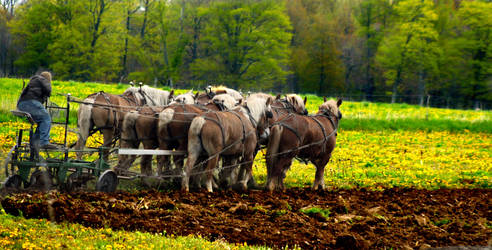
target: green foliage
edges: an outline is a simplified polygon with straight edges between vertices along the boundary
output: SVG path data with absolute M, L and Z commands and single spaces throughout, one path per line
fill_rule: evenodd
M 489 108 L 492 98 L 490 83 L 492 68 L 490 35 L 492 3 L 485 1 L 442 1 L 418 0 L 387 1 L 383 0 L 346 1 L 298 0 L 227 1 L 211 0 L 144 0 L 78 0 L 28 0 L 16 5 L 0 7 L 0 75 L 28 76 L 45 68 L 54 72 L 55 79 L 71 79 L 83 81 L 124 82 L 134 80 L 157 85 L 201 88 L 205 85 L 220 84 L 243 90 L 312 93 L 323 95 L 343 94 L 360 97 L 360 100 L 380 101 L 392 96 L 392 102 L 400 101 L 424 104 L 427 95 L 433 96 L 434 105 L 458 107 Z
M 268 0 L 264 1 L 245 1 L 215 2 L 210 8 L 204 9 L 202 13 L 208 20 L 205 30 L 206 35 L 202 38 L 209 53 L 193 63 L 192 68 L 199 78 L 209 75 L 214 77 L 220 84 L 226 84 L 235 88 L 245 88 L 249 89 L 258 88 L 260 83 L 262 89 L 269 88 L 283 79 L 287 72 L 282 68 L 286 65 L 288 53 L 288 42 L 292 36 L 289 32 L 290 24 L 288 17 L 284 13 L 284 5 L 279 1 Z
M 489 2 L 474 1 L 472 2 L 463 2 L 463 5 L 458 12 L 458 15 L 461 19 L 464 46 L 462 47 L 464 54 L 467 58 L 467 63 L 472 75 L 471 81 L 463 86 L 463 93 L 475 100 L 480 99 L 492 100 L 492 92 L 490 88 L 490 76 L 492 73 L 492 36 L 490 35 L 492 32 L 492 4 Z
M 48 50 L 48 46 L 55 39 L 52 32 L 56 24 L 56 18 L 51 14 L 54 6 L 50 0 L 42 0 L 40 1 L 30 1 L 20 6 L 17 10 L 17 14 L 10 24 L 12 31 L 15 36 L 16 43 L 25 45 L 25 52 L 20 55 L 15 64 L 19 69 L 22 74 L 30 74 L 41 68 L 47 68 L 49 65 L 52 59 Z
M 307 1 L 290 1 L 291 3 L 289 12 L 291 19 L 295 20 L 291 62 L 293 68 L 299 81 L 299 89 L 307 92 L 316 93 L 320 95 L 343 90 L 344 87 L 341 79 L 343 71 L 339 57 L 340 55 L 340 50 L 337 46 L 337 25 L 336 14 L 331 10 L 329 2 Z

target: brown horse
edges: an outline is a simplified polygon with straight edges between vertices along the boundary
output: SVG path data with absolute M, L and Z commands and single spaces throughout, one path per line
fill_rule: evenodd
M 158 129 L 157 135 L 159 142 L 159 148 L 163 150 L 187 150 L 188 140 L 188 133 L 191 122 L 197 116 L 210 111 L 217 111 L 228 110 L 232 108 L 237 104 L 234 98 L 229 95 L 216 95 L 206 106 L 198 105 L 188 105 L 178 104 L 172 105 L 162 111 L 159 115 Z M 175 155 L 173 159 L 177 169 L 181 170 L 184 157 Z M 163 172 L 162 165 L 158 165 L 158 171 L 160 175 Z M 167 167 L 169 171 L 169 164 L 167 164 Z M 167 159 L 165 162 L 170 163 Z
M 120 148 L 138 148 L 141 142 L 143 145 L 144 149 L 154 149 L 158 147 L 158 141 L 156 135 L 158 119 L 158 114 L 169 106 L 143 106 L 134 111 L 132 111 L 126 114 L 122 125 L 121 132 Z M 115 171 L 119 174 L 124 174 L 135 160 L 137 156 L 118 154 L 118 164 L 115 168 Z M 141 161 L 141 173 L 150 176 L 152 175 L 152 155 L 143 155 Z M 159 156 L 158 159 L 158 164 L 162 164 Z
M 342 103 L 341 98 L 337 101 L 331 100 L 327 102 L 325 98 L 316 115 L 308 116 L 292 115 L 275 124 L 271 129 L 266 157 L 267 167 L 267 181 L 266 188 L 269 190 L 280 189 L 284 189 L 283 180 L 295 156 L 312 162 L 316 167 L 315 180 L 312 187 L 315 190 L 320 189 L 324 189 L 324 170 L 331 157 L 331 153 L 335 147 L 336 141 L 336 133 L 339 121 L 342 116 L 339 107 Z
M 162 106 L 168 104 L 172 98 L 174 91 L 165 91 L 145 86 L 140 87 L 129 87 L 122 95 L 116 95 L 100 92 L 89 95 L 80 106 L 78 112 L 78 127 L 79 129 L 78 140 L 75 146 L 76 149 L 81 150 L 84 148 L 88 137 L 92 134 L 98 131 L 102 132 L 104 140 L 103 145 L 110 146 L 115 138 L 119 135 L 125 113 L 135 109 L 135 107 L 145 105 Z M 81 159 L 83 152 L 77 152 L 77 158 Z M 105 150 L 104 157 L 106 161 L 108 157 L 108 151 Z
M 207 172 L 206 187 L 209 192 L 213 191 L 212 183 L 213 171 L 217 164 L 220 157 L 240 159 L 241 167 L 246 169 L 246 173 L 240 183 L 243 189 L 247 189 L 247 183 L 252 169 L 254 154 L 257 144 L 258 134 L 262 134 L 268 125 L 268 118 L 272 118 L 272 113 L 270 105 L 273 101 L 273 97 L 265 100 L 254 96 L 250 96 L 243 105 L 228 111 L 206 113 L 193 119 L 188 134 L 188 158 L 183 172 L 182 185 L 182 190 L 189 191 L 189 181 L 192 169 L 199 158 L 203 154 L 208 157 L 206 170 Z
M 273 124 L 284 119 L 290 115 L 295 113 L 302 115 L 306 115 L 308 112 L 305 107 L 305 103 L 307 102 L 307 98 L 302 99 L 301 97 L 296 94 L 287 94 L 283 99 L 279 93 L 271 105 L 273 117 L 269 120 L 270 124 Z M 221 186 L 226 188 L 230 188 L 239 180 L 244 178 L 244 171 L 238 172 L 238 168 L 227 168 L 220 172 L 220 180 Z M 269 128 L 267 128 L 264 133 L 262 133 L 258 139 L 258 144 L 266 146 L 268 142 Z M 268 94 L 262 93 L 254 93 L 250 95 L 258 98 L 265 99 L 272 98 L 272 96 Z M 249 177 L 249 181 L 248 185 L 252 187 L 257 187 L 254 177 L 252 175 Z M 223 164 L 225 165 L 234 164 L 236 159 L 229 159 L 230 162 Z M 259 149 L 259 147 L 256 148 L 254 156 L 256 157 L 257 152 Z

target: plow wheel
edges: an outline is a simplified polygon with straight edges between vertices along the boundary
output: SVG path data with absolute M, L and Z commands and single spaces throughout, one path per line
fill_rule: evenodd
M 5 181 L 4 186 L 6 188 L 11 188 L 20 189 L 22 183 L 22 179 L 20 175 L 15 174 L 8 177 L 7 178 Z
M 115 172 L 111 170 L 107 170 L 100 175 L 96 184 L 96 190 L 102 192 L 114 192 L 116 189 L 118 184 L 118 180 L 117 176 Z
M 40 190 L 45 191 L 49 190 L 53 185 L 53 182 L 51 174 L 47 171 L 37 170 L 31 174 L 30 183 L 29 187 L 31 188 Z

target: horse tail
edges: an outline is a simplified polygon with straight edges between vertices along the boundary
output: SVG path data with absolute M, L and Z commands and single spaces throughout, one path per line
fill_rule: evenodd
M 186 164 L 183 170 L 182 186 L 182 190 L 187 191 L 189 190 L 189 181 L 192 170 L 200 155 L 202 150 L 201 133 L 203 127 L 206 121 L 203 117 L 197 117 L 192 120 L 188 134 L 188 156 Z
M 190 127 L 188 137 L 188 149 L 190 149 L 190 145 L 192 145 L 191 148 L 193 148 L 193 144 L 196 144 L 201 145 L 201 132 L 202 128 L 206 121 L 203 117 L 197 117 L 193 119 L 191 124 Z
M 268 143 L 266 157 L 267 168 L 273 167 L 276 162 L 278 151 L 279 149 L 281 136 L 283 131 L 283 127 L 279 125 L 274 125 L 276 126 L 271 127 L 270 136 Z
M 188 155 L 193 154 L 198 155 L 196 156 L 200 155 L 200 151 L 202 150 L 201 133 L 202 128 L 204 125 L 206 121 L 203 117 L 197 117 L 193 119 L 189 129 L 188 136 Z
M 139 114 L 135 111 L 131 111 L 124 116 L 124 118 L 121 131 L 122 131 L 122 133 L 121 138 L 123 142 L 125 140 L 130 141 L 135 141 L 137 140 L 137 136 L 135 126 L 137 120 L 139 116 Z
M 171 108 L 164 109 L 159 115 L 158 127 L 160 131 L 160 128 L 165 128 L 173 119 L 175 111 Z
M 86 104 L 80 104 L 80 106 L 78 110 L 78 121 L 77 125 L 79 130 L 77 143 L 76 145 L 76 149 L 82 150 L 85 146 L 87 140 L 89 136 L 90 131 L 93 125 L 92 122 L 92 111 L 93 105 L 92 105 L 95 101 L 95 97 L 91 97 L 84 99 L 84 103 L 88 103 Z

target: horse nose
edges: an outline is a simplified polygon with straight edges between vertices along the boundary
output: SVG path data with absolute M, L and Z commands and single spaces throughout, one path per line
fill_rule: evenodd
M 342 119 L 342 114 L 339 110 L 338 115 L 339 115 L 339 119 Z
M 304 115 L 308 115 L 308 110 L 306 109 L 304 109 L 303 113 Z
M 271 111 L 267 111 L 266 114 L 267 118 L 273 118 L 273 113 Z
M 260 136 L 260 140 L 264 140 L 268 139 L 269 135 L 270 135 L 270 131 L 269 128 L 266 128 L 262 134 Z

